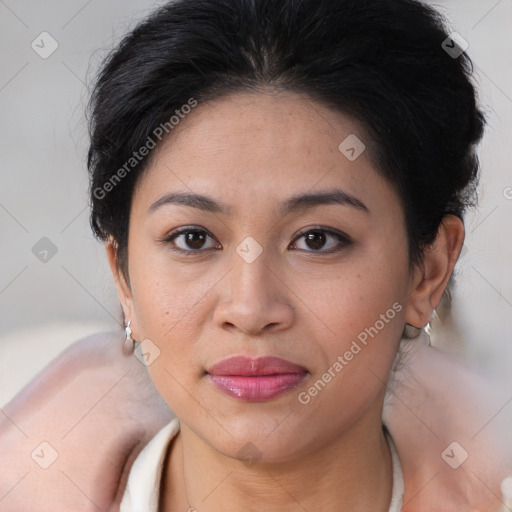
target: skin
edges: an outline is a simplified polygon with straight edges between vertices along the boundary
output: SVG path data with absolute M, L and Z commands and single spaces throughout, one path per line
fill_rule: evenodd
M 135 457 L 156 432 L 171 419 L 172 415 L 154 388 L 143 366 L 132 356 L 124 356 L 121 349 L 123 336 L 119 333 L 99 333 L 73 343 L 39 374 L 10 402 L 0 410 L 0 511 L 13 512 L 72 510 L 76 512 L 115 510 L 120 500 L 118 494 L 124 487 L 128 471 Z M 58 458 L 45 470 L 37 464 L 44 459 L 30 456 L 44 440 L 58 453 Z
M 161 352 L 147 369 L 159 394 L 180 419 L 181 431 L 171 446 L 164 481 L 163 510 L 240 510 L 297 510 L 297 502 L 307 510 L 388 510 L 392 484 L 390 451 L 381 427 L 385 385 L 406 322 L 417 326 L 426 325 L 445 288 L 464 241 L 464 228 L 459 219 L 447 215 L 433 247 L 426 253 L 423 265 L 409 273 L 405 221 L 399 197 L 389 183 L 378 174 L 368 149 L 352 162 L 342 155 L 337 146 L 351 133 L 372 146 L 356 122 L 302 96 L 289 93 L 234 94 L 196 108 L 159 149 L 133 195 L 128 242 L 128 276 L 120 272 L 113 244 L 106 246 L 126 320 L 131 320 L 135 340 L 149 339 Z M 225 395 L 214 386 L 205 372 L 216 362 L 233 355 L 276 355 L 307 368 L 309 375 L 296 389 L 267 402 L 247 403 Z M 297 394 L 308 390 L 366 328 L 372 326 L 397 302 L 402 308 L 307 406 L 298 402 Z M 278 209 L 290 196 L 339 188 L 365 204 L 369 212 L 348 205 L 326 204 L 282 215 Z M 156 201 L 172 192 L 201 193 L 230 207 L 231 214 L 206 212 L 190 206 L 168 203 L 152 208 Z M 343 244 L 329 235 L 316 251 L 298 231 L 318 227 L 347 234 L 351 242 Z M 168 236 L 183 227 L 205 230 L 209 234 L 203 245 L 186 246 L 183 236 L 173 243 Z M 263 250 L 252 264 L 242 259 L 235 249 L 250 235 Z M 237 452 L 251 442 L 262 456 L 256 465 L 248 468 Z M 171 247 L 197 251 L 188 256 Z M 342 246 L 341 251 L 325 254 L 326 249 Z
M 92 510 L 117 511 L 133 460 L 153 435 L 173 417 L 153 386 L 145 367 L 132 356 L 122 355 L 122 333 L 111 332 L 96 334 L 73 343 L 0 411 L 0 511 L 17 512 L 68 510 L 87 512 Z M 464 511 L 497 512 L 500 505 L 500 483 L 512 470 L 512 440 L 510 436 L 511 415 L 505 406 L 510 398 L 504 391 L 456 359 L 417 339 L 408 344 L 406 365 L 392 384 L 383 416 L 396 444 L 405 478 L 405 494 L 403 512 L 457 512 Z M 469 451 L 469 459 L 455 472 L 438 456 L 455 438 Z M 40 469 L 29 455 L 44 438 L 60 453 L 58 459 L 46 470 Z
M 199 430 L 207 419 L 192 408 L 193 398 L 205 400 L 192 386 L 189 395 L 179 390 L 172 394 L 170 374 L 157 391 L 151 379 L 160 374 L 156 363 L 168 355 L 188 359 L 186 341 L 180 346 L 172 329 L 173 350 L 161 344 L 162 355 L 147 369 L 133 356 L 122 353 L 123 332 L 99 333 L 74 343 L 38 375 L 9 403 L 0 410 L 0 511 L 117 511 L 133 460 L 153 435 L 174 416 L 158 392 L 166 393 L 168 404 L 175 408 L 181 406 L 181 420 L 188 405 L 189 425 L 186 424 L 171 446 L 164 483 L 167 510 L 187 510 L 181 484 L 184 473 L 187 478 L 187 490 L 202 491 L 198 487 L 205 480 L 191 481 L 189 473 L 202 462 L 192 458 L 197 452 L 208 457 L 200 468 L 202 476 L 215 463 L 220 473 L 215 474 L 216 489 L 198 510 L 215 510 L 213 499 L 222 491 L 226 504 L 233 504 L 228 493 L 236 493 L 233 481 L 249 493 L 241 498 L 244 504 L 252 493 L 260 492 L 255 509 L 264 509 L 264 501 L 272 493 L 271 511 L 275 503 L 284 503 L 289 496 L 284 489 L 297 499 L 303 499 L 296 488 L 301 477 L 307 478 L 303 488 L 317 489 L 314 502 L 300 501 L 307 510 L 329 510 L 327 501 L 335 498 L 339 488 L 343 493 L 343 500 L 362 498 L 368 494 L 367 487 L 361 496 L 349 496 L 345 483 L 357 466 L 360 468 L 359 478 L 375 475 L 370 490 L 376 485 L 384 490 L 366 510 L 385 510 L 390 491 L 388 447 L 383 442 L 376 420 L 382 404 L 376 377 L 348 397 L 333 402 L 329 391 L 343 375 L 339 375 L 308 405 L 292 403 L 285 413 L 292 412 L 262 443 L 260 439 L 260 452 L 267 459 L 252 468 L 251 479 L 213 426 L 199 442 L 194 430 Z M 347 256 L 339 260 L 340 272 L 332 272 L 336 263 L 312 263 L 312 256 L 304 255 L 300 265 L 298 254 L 285 250 L 296 230 L 313 223 L 348 229 L 349 216 L 360 233 L 359 219 L 347 207 L 332 207 L 336 212 L 319 210 L 307 217 L 298 215 L 290 226 L 276 217 L 276 235 L 281 242 L 270 243 L 270 228 L 265 231 L 271 209 L 265 210 L 260 202 L 250 205 L 264 212 L 247 216 L 249 232 L 255 234 L 259 225 L 266 254 L 272 255 L 258 267 L 259 259 L 242 267 L 236 253 L 228 252 L 243 231 L 243 216 L 247 213 L 242 203 L 233 221 L 222 230 L 228 221 L 204 216 L 194 221 L 191 209 L 184 209 L 183 220 L 174 218 L 174 210 L 167 212 L 173 224 L 206 223 L 220 239 L 225 250 L 218 253 L 220 267 L 229 258 L 232 269 L 204 298 L 211 309 L 205 318 L 204 303 L 190 299 L 191 306 L 181 303 L 187 295 L 165 294 L 164 270 L 149 272 L 149 283 L 158 275 L 160 293 L 155 306 L 168 299 L 183 315 L 176 327 L 195 351 L 194 343 L 213 343 L 212 349 L 201 345 L 204 356 L 193 360 L 203 362 L 220 348 L 212 339 L 223 340 L 220 358 L 235 351 L 232 344 L 241 339 L 241 347 L 254 346 L 253 350 L 275 351 L 311 368 L 321 367 L 333 353 L 342 353 L 342 345 L 350 337 L 345 329 L 357 329 L 359 320 L 349 323 L 344 312 L 348 306 L 337 308 L 335 317 L 328 305 L 340 303 L 325 299 L 325 293 L 334 294 L 335 301 L 343 298 L 340 288 L 329 285 L 335 277 L 348 267 Z M 508 394 L 462 363 L 419 339 L 406 342 L 406 357 L 397 378 L 391 380 L 382 416 L 394 439 L 406 480 L 403 512 L 496 512 L 501 504 L 500 483 L 512 470 L 512 439 L 509 437 L 512 421 Z M 397 270 L 406 297 L 401 317 L 394 317 L 398 324 L 424 325 L 439 301 L 462 244 L 463 227 L 458 219 L 447 216 L 441 226 L 434 245 L 425 253 L 424 269 L 407 276 L 403 268 Z M 358 368 L 367 380 L 389 370 L 388 351 L 393 353 L 400 335 L 391 323 L 343 370 L 344 386 L 353 385 L 357 375 L 345 376 L 365 356 Z M 339 185 L 348 186 L 345 177 L 353 177 L 350 187 L 365 179 L 365 201 L 375 209 L 380 194 L 388 194 L 386 189 L 370 194 L 370 182 L 375 173 L 359 159 L 349 165 L 342 158 L 337 169 Z M 238 404 L 239 414 L 228 427 L 236 436 L 258 438 L 254 430 L 244 432 L 244 423 L 253 428 L 253 424 L 245 421 L 251 407 L 256 409 L 264 421 L 262 429 L 275 422 L 274 415 L 282 420 L 280 402 L 274 404 Z M 130 291 L 118 271 L 114 247 L 106 245 L 126 313 L 146 311 L 135 280 Z M 266 113 L 265 130 L 255 131 L 255 137 L 288 118 L 277 107 L 284 106 L 284 97 L 277 103 L 260 97 L 260 116 Z M 293 179 L 287 184 L 284 195 L 301 185 L 296 174 L 305 172 L 305 152 L 312 158 L 315 140 L 319 142 L 322 134 L 309 130 Z M 454 471 L 440 457 L 440 453 L 456 439 L 470 454 L 464 465 Z M 29 456 L 44 439 L 59 452 L 59 458 L 45 471 Z M 375 273 L 373 286 L 389 286 L 386 274 L 400 255 L 401 245 L 385 246 L 394 258 L 384 259 L 382 276 Z M 357 286 L 355 298 L 368 286 L 364 273 L 345 270 L 344 286 Z M 235 402 L 216 396 L 215 402 L 207 403 L 208 410 L 219 418 L 223 415 L 224 426 L 229 407 L 235 407 Z M 315 114 L 308 117 L 310 128 L 313 118 L 317 124 L 320 116 L 343 136 L 343 118 L 336 117 L 336 124 L 315 104 Z M 295 451 L 297 446 L 303 453 L 316 443 L 319 455 L 307 462 L 316 465 L 309 472 L 299 465 L 301 454 Z M 213 177 L 215 174 L 205 174 L 203 187 L 225 199 L 226 192 Z M 219 103 L 215 118 L 224 112 L 222 126 L 225 130 L 235 122 L 234 112 L 227 116 L 229 102 Z M 349 445 L 342 454 L 343 440 L 356 437 L 366 427 L 371 442 L 355 440 L 356 452 Z M 287 145 L 298 139 L 298 122 L 286 124 Z M 314 430 L 336 420 L 344 439 L 333 439 L 330 429 Z M 376 254 L 369 250 L 377 245 L 378 230 L 367 229 L 369 259 Z M 322 403 L 325 407 L 317 409 L 317 421 L 306 429 L 308 410 Z M 135 275 L 134 249 L 138 240 L 130 235 L 130 275 Z M 305 421 L 296 444 L 286 440 L 296 435 L 297 415 Z M 372 308 L 379 306 L 379 298 L 366 288 L 367 302 Z M 270 189 L 275 196 L 262 197 L 273 200 L 284 191 L 274 181 Z M 318 299 L 319 283 L 324 269 L 330 280 L 322 283 L 323 297 Z M 134 336 L 139 341 L 143 332 L 131 316 Z M 295 460 L 299 470 L 278 474 Z M 341 335 L 334 337 L 325 326 L 343 328 Z M 210 139 L 210 150 L 216 147 L 209 137 L 216 131 L 207 132 L 198 147 Z M 196 386 L 201 377 L 179 376 Z M 231 145 L 219 146 L 216 158 L 231 149 Z M 378 347 L 386 356 L 376 358 L 371 347 Z M 245 145 L 244 167 L 253 144 Z M 262 158 L 276 139 L 271 138 L 261 153 Z M 294 97 L 292 114 L 299 116 L 300 110 Z M 345 416 L 339 414 L 340 404 L 351 409 Z M 368 447 L 379 446 L 368 462 Z M 328 445 L 340 456 L 329 459 Z M 272 322 L 264 338 L 259 331 Z M 239 177 L 229 188 L 245 183 Z M 396 218 L 393 225 L 399 232 L 402 225 Z M 306 271 L 299 276 L 294 274 L 295 267 Z M 328 480 L 329 473 L 336 472 L 336 481 Z M 198 268 L 190 281 L 196 286 Z M 307 180 L 307 191 L 317 182 Z M 251 112 L 251 121 L 263 121 Z M 192 116 L 185 119 L 192 131 Z M 233 473 L 223 482 L 228 467 Z M 278 268 L 278 281 L 270 271 Z M 202 296 L 189 285 L 186 290 Z M 381 221 L 383 212 L 371 219 Z M 187 277 L 183 268 L 176 275 Z M 183 469 L 183 453 L 188 464 Z M 211 154 L 205 161 L 214 162 Z M 325 466 L 318 470 L 320 459 Z M 273 437 L 280 436 L 281 445 Z M 283 485 L 276 490 L 276 481 Z M 144 255 L 138 257 L 143 264 Z

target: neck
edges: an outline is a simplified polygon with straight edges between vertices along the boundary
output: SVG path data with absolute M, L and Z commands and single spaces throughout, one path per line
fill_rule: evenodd
M 389 447 L 382 428 L 381 414 L 365 416 L 348 430 L 326 445 L 290 462 L 248 465 L 218 452 L 183 425 L 178 435 L 173 442 L 163 481 L 162 510 L 166 512 L 187 511 L 229 512 L 242 510 L 260 510 L 284 512 L 302 510 L 315 510 L 343 512 L 366 511 L 387 512 L 391 498 L 392 484 L 392 461 Z

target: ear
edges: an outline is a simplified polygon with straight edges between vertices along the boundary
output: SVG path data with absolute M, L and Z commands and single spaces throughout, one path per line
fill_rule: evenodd
M 411 289 L 405 315 L 405 322 L 416 327 L 424 327 L 430 321 L 433 311 L 440 301 L 461 251 L 465 236 L 464 226 L 461 220 L 453 215 L 446 215 L 441 222 L 435 241 L 425 249 L 422 268 L 417 266 L 413 274 Z
M 118 247 L 116 242 L 110 237 L 105 244 L 106 251 L 109 264 L 114 279 L 119 300 L 122 306 L 125 318 L 127 322 L 133 318 L 133 304 L 131 290 L 120 268 L 118 258 Z

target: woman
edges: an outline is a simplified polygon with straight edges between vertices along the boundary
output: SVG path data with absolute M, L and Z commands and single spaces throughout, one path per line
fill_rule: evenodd
M 77 488 L 99 509 L 111 507 L 126 511 L 308 510 L 341 511 L 511 510 L 509 438 L 488 429 L 478 440 L 467 427 L 486 417 L 482 400 L 477 409 L 455 418 L 443 403 L 440 388 L 451 394 L 451 404 L 468 405 L 468 389 L 446 389 L 455 366 L 464 384 L 474 382 L 463 368 L 431 351 L 425 329 L 445 290 L 464 241 L 463 212 L 473 203 L 479 166 L 473 148 L 482 136 L 484 122 L 470 78 L 470 60 L 435 11 L 416 1 L 292 0 L 182 0 L 164 5 L 132 31 L 103 65 L 91 101 L 91 142 L 88 161 L 91 176 L 92 228 L 104 242 L 126 321 L 125 359 L 113 354 L 108 371 L 115 371 L 132 396 L 141 389 L 151 402 L 133 397 L 135 423 L 123 430 L 128 404 L 109 414 L 124 440 L 108 445 L 120 459 L 108 485 L 96 483 L 107 471 L 85 447 L 91 476 Z M 169 421 L 140 372 L 145 367 L 158 394 L 177 417 Z M 99 486 L 118 489 L 114 498 L 104 493 L 101 504 L 90 498 Z M 420 401 L 425 405 L 422 418 L 410 407 Z M 77 458 L 76 440 L 68 457 Z

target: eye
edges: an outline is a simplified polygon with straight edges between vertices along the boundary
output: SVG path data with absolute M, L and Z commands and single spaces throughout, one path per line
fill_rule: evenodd
M 303 249 L 309 252 L 331 253 L 340 251 L 352 243 L 349 237 L 343 233 L 320 227 L 316 228 L 308 228 L 301 230 L 299 237 L 296 238 L 292 244 L 293 248 L 297 248 L 296 240 L 303 238 L 307 247 L 313 250 Z M 326 247 L 324 246 L 328 245 L 327 250 L 319 250 Z M 332 243 L 334 239 L 338 243 Z M 327 243 L 330 239 L 330 244 Z M 303 250 L 300 246 L 299 249 Z
M 310 227 L 302 230 L 292 243 L 291 248 L 295 249 L 304 250 L 308 252 L 331 253 L 338 252 L 352 243 L 349 237 L 343 233 L 320 227 Z M 210 249 L 221 249 L 222 245 L 213 243 L 208 246 L 204 243 L 210 238 L 212 241 L 216 239 L 205 229 L 196 227 L 184 227 L 172 233 L 161 242 L 175 246 L 170 249 L 187 255 L 198 254 Z M 297 241 L 301 238 L 305 239 L 306 249 L 297 246 Z
M 161 242 L 167 243 L 173 243 L 171 244 L 177 247 L 171 247 L 172 250 L 188 254 L 187 255 L 195 253 L 204 252 L 200 249 L 216 249 L 221 248 L 219 244 L 208 247 L 207 245 L 205 248 L 205 241 L 209 238 L 214 239 L 205 229 L 199 228 L 186 227 L 172 233 Z

